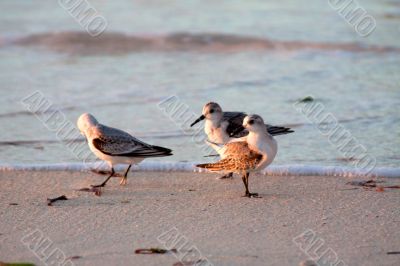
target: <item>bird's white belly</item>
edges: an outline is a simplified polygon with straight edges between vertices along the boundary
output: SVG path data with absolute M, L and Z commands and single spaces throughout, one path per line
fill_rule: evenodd
M 212 142 L 219 144 L 223 144 L 227 143 L 230 139 L 227 133 L 226 132 L 225 128 L 221 127 L 215 128 L 207 127 L 209 128 L 205 128 L 205 132 L 207 135 L 208 139 Z
M 272 163 L 277 153 L 277 152 L 276 148 L 275 150 L 271 150 L 266 153 L 266 155 L 263 155 L 266 157 L 264 161 L 263 159 L 263 162 L 257 166 L 257 170 L 261 170 L 263 169 Z
M 268 136 L 265 138 L 250 139 L 250 146 L 256 147 L 254 148 L 263 155 L 263 159 L 259 165 L 257 166 L 256 170 L 261 170 L 271 164 L 276 156 L 278 147 L 277 148 L 277 143 L 275 139 L 271 136 Z
M 212 143 L 221 144 L 225 144 L 230 141 L 230 139 L 228 135 L 220 128 L 216 128 L 209 131 L 206 131 L 207 137 L 208 135 L 208 140 L 212 142 Z M 216 145 L 214 144 L 208 143 L 208 145 L 212 147 L 221 157 L 221 158 L 225 158 L 225 150 L 223 146 Z

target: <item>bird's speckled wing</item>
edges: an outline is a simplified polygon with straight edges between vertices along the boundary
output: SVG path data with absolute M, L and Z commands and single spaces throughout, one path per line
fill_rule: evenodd
M 215 163 L 203 164 L 196 165 L 198 166 L 196 167 L 205 168 L 211 171 L 224 171 L 241 172 L 254 169 L 262 159 L 262 155 L 250 149 L 247 142 L 240 141 L 238 142 L 231 142 L 225 145 L 225 152 L 226 158 Z
M 140 157 L 152 157 L 167 156 L 172 155 L 171 150 L 166 148 L 151 145 L 143 142 L 135 138 L 129 134 L 121 130 L 109 127 L 104 126 L 100 126 L 98 129 L 98 133 L 96 137 L 92 139 L 93 146 L 105 154 L 115 156 Z

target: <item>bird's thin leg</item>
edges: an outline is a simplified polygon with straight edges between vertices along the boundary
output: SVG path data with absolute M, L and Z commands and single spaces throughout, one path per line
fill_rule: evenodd
M 115 172 L 112 166 L 111 171 L 111 175 L 108 177 L 107 178 L 102 184 L 98 185 L 92 185 L 90 186 L 94 188 L 99 187 L 104 187 L 109 180 L 115 173 Z
M 131 167 L 131 164 L 130 164 L 127 169 L 125 173 L 124 172 L 124 176 L 121 178 L 120 185 L 121 185 L 123 186 L 127 184 L 127 175 Z
M 242 179 L 245 185 L 246 190 L 245 192 L 245 196 L 250 198 L 251 197 L 258 197 L 258 193 L 250 193 L 249 190 L 248 186 L 249 182 L 249 172 L 246 172 L 245 175 L 243 175 Z
M 245 188 L 246 189 L 245 194 L 244 196 L 248 196 L 249 194 L 248 186 L 246 176 L 246 175 L 245 173 L 242 177 L 242 181 L 243 181 Z
M 222 179 L 233 178 L 233 172 L 231 172 L 227 174 L 218 178 L 218 179 Z

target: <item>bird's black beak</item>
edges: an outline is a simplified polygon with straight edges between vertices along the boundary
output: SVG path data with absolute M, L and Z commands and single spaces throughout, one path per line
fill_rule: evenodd
M 200 117 L 193 122 L 190 126 L 191 127 L 201 121 L 205 119 L 205 117 L 206 116 L 202 115 Z

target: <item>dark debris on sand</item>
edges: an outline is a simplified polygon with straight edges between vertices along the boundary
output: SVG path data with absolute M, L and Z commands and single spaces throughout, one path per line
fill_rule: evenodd
M 68 200 L 68 198 L 64 195 L 54 198 L 47 198 L 47 205 L 49 206 L 53 206 L 52 204 L 57 201 L 64 200 Z

